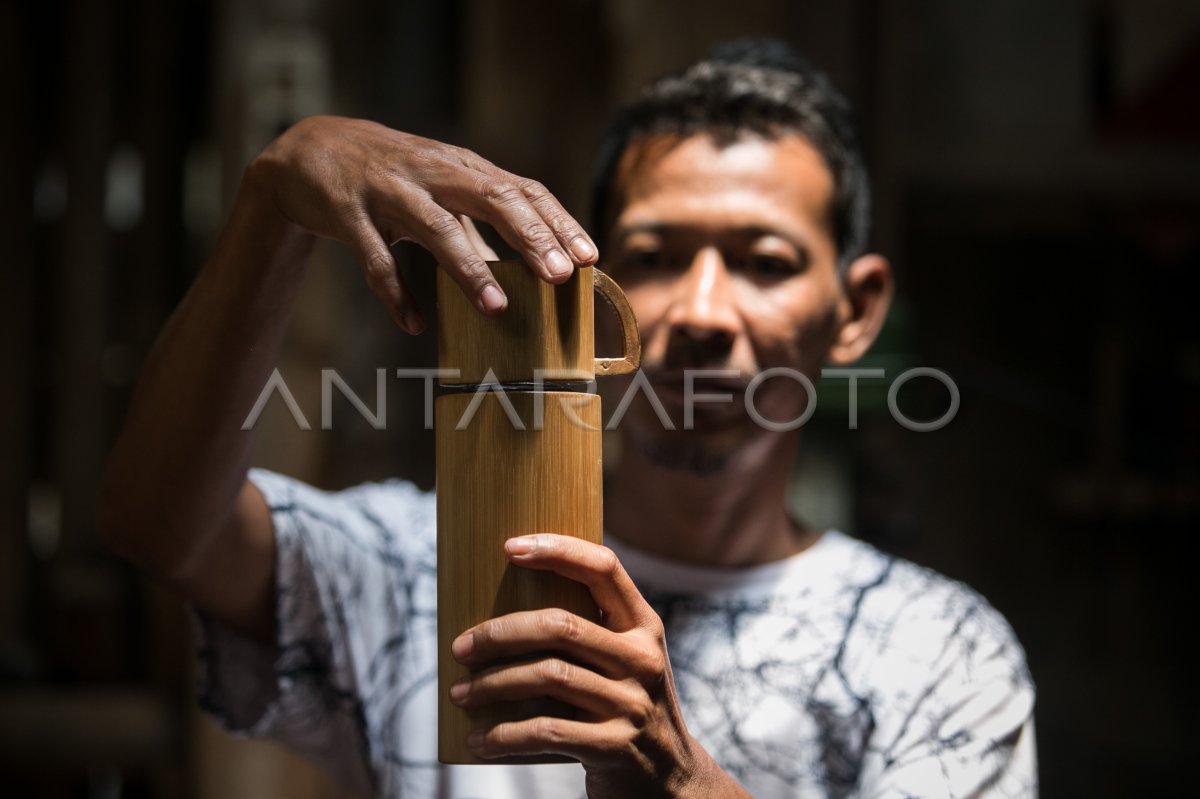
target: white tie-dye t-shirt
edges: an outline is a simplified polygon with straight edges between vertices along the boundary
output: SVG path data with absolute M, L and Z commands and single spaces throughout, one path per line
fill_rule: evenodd
M 687 729 L 717 762 L 757 799 L 817 796 L 915 797 L 1034 796 L 1037 790 L 1033 726 L 1034 689 L 1019 642 L 1002 616 L 970 588 L 831 530 L 805 551 L 784 561 L 735 570 L 699 568 L 659 559 L 612 541 L 608 542 L 662 620 Z M 277 539 L 278 637 L 276 648 L 262 646 L 199 615 L 201 706 L 228 730 L 276 740 L 331 770 L 342 782 L 366 795 L 463 799 L 560 799 L 585 796 L 583 768 L 577 764 L 522 766 L 444 766 L 436 758 L 436 560 L 434 495 L 397 480 L 328 493 L 274 473 L 254 469 L 250 477 L 268 499 Z

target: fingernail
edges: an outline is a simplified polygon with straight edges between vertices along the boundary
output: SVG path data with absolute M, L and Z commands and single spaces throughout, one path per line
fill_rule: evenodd
M 571 263 L 563 253 L 556 249 L 549 252 L 546 257 L 547 266 L 551 274 L 556 276 L 560 276 L 568 274 L 572 271 L 573 267 Z
M 506 298 L 499 288 L 489 283 L 483 290 L 480 297 L 481 306 L 485 312 L 494 312 L 502 310 L 506 305 Z
M 465 633 L 454 640 L 451 647 L 452 653 L 456 658 L 461 659 L 469 656 L 473 648 L 473 633 Z
M 468 734 L 466 741 L 469 748 L 473 749 L 477 749 L 482 746 L 484 737 L 483 733 L 476 731 Z
M 596 255 L 595 249 L 587 239 L 581 236 L 574 239 L 570 246 L 572 252 L 576 258 L 582 261 L 590 261 L 594 259 Z
M 469 680 L 463 680 L 453 684 L 450 689 L 450 697 L 453 702 L 460 702 L 464 700 L 468 694 L 470 689 L 470 684 Z
M 518 556 L 528 554 L 535 549 L 537 542 L 535 538 L 526 536 L 509 539 L 506 543 L 506 548 L 509 554 Z
M 424 328 L 424 321 L 420 314 L 413 310 L 406 310 L 401 313 L 406 330 L 411 334 L 416 335 L 422 332 Z

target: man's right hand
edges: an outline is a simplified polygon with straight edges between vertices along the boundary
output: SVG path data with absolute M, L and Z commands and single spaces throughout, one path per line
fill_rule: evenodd
M 566 279 L 575 265 L 594 262 L 597 250 L 582 229 L 541 185 L 505 172 L 472 152 L 356 120 L 320 116 L 300 122 L 278 138 L 247 169 L 234 210 L 214 250 L 145 361 L 123 428 L 107 463 L 99 527 L 109 546 L 160 579 L 209 616 L 268 642 L 273 641 L 275 536 L 264 497 L 246 479 L 256 433 L 241 428 L 275 366 L 314 235 L 348 244 L 363 263 L 368 281 L 400 326 L 417 333 L 424 322 L 397 271 L 388 245 L 405 238 L 427 247 L 485 313 L 499 312 L 506 302 L 484 260 L 494 256 L 472 226 L 471 217 L 490 222 L 538 273 L 552 282 Z
M 483 313 L 498 313 L 507 301 L 482 256 L 470 218 L 488 221 L 539 275 L 552 283 L 567 280 L 575 265 L 589 265 L 597 261 L 597 249 L 585 231 L 540 183 L 508 173 L 471 151 L 391 129 L 374 122 L 327 116 L 306 119 L 286 131 L 253 162 L 245 175 L 286 219 L 315 235 L 338 240 L 350 247 L 363 265 L 367 281 L 400 326 L 414 334 L 425 324 L 410 292 L 405 287 L 389 248 L 396 242 L 409 239 L 427 248 Z

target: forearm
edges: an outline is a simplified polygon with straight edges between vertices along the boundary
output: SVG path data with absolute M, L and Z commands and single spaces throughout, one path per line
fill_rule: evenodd
M 101 522 L 103 534 L 111 547 L 149 571 L 170 579 L 186 569 L 189 561 L 232 514 L 244 481 L 254 440 L 254 430 L 241 431 L 242 423 L 273 369 L 313 238 L 284 219 L 254 179 L 250 168 L 233 212 L 214 252 L 159 337 L 141 373 L 128 413 L 105 472 Z

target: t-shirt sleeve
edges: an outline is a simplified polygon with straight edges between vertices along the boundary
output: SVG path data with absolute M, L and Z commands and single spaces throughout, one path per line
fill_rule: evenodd
M 276 543 L 276 645 L 267 647 L 198 612 L 193 613 L 199 646 L 199 698 L 202 709 L 230 732 L 275 740 L 331 771 L 344 785 L 364 794 L 373 792 L 385 753 L 380 750 L 380 729 L 387 721 L 375 716 L 380 692 L 392 692 L 424 671 L 410 642 L 435 624 L 435 608 L 421 606 L 425 592 L 414 589 L 419 581 L 435 579 L 432 497 L 401 481 L 367 485 L 336 493 L 323 492 L 295 480 L 263 470 L 251 470 L 250 477 L 269 505 Z
M 1037 797 L 1037 776 L 1033 714 L 1035 691 L 1022 649 L 1008 623 L 982 597 L 957 583 L 937 592 L 921 605 L 939 607 L 928 618 L 906 624 L 907 641 L 896 642 L 893 662 L 900 673 L 923 674 L 920 681 L 905 679 L 909 685 L 921 685 L 919 690 L 899 693 L 907 699 L 894 728 L 877 731 L 876 741 L 882 744 L 879 772 L 863 786 L 864 797 L 910 797 Z M 918 655 L 930 641 L 939 641 L 933 658 Z

